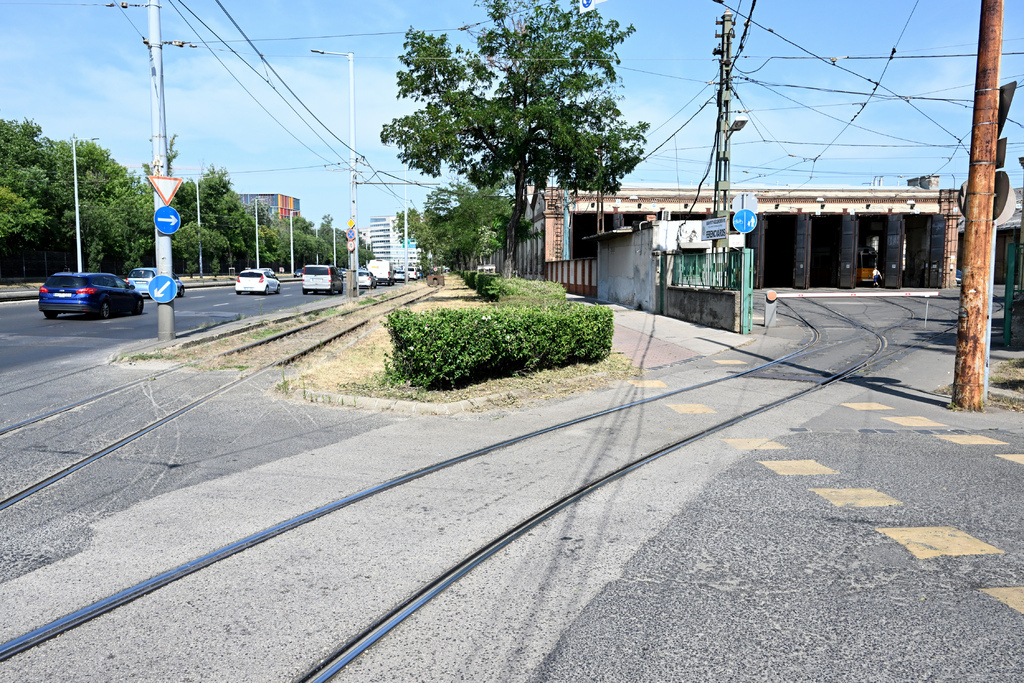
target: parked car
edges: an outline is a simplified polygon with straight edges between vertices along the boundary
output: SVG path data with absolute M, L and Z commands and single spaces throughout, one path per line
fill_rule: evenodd
M 270 269 L 248 269 L 243 271 L 236 277 L 235 290 L 236 294 L 240 295 L 244 292 L 255 293 L 261 293 L 265 295 L 272 293 L 276 294 L 280 293 L 281 283 Z
M 302 291 L 304 295 L 311 292 L 322 291 L 332 295 L 344 292 L 344 279 L 340 270 L 336 266 L 318 265 L 306 265 L 303 270 L 302 283 Z
M 150 267 L 135 268 L 130 272 L 127 279 L 129 284 L 133 285 L 135 289 L 143 296 L 149 297 L 149 283 L 153 278 L 157 276 L 157 269 Z M 177 288 L 177 297 L 183 297 L 185 293 L 185 288 L 183 283 L 177 275 L 172 272 L 171 276 L 174 281 Z
M 360 288 L 364 288 L 375 289 L 377 286 L 377 282 L 375 277 L 370 271 L 360 268 L 357 273 L 357 283 Z
M 144 304 L 142 295 L 128 282 L 115 275 L 104 273 L 59 273 L 49 277 L 39 289 L 38 309 L 49 319 L 54 319 L 61 313 L 87 313 L 94 314 L 103 319 L 109 319 L 113 313 L 130 313 L 137 316 L 143 312 Z
M 418 280 L 420 276 L 417 270 L 413 267 L 409 267 L 407 273 L 408 271 L 408 280 Z

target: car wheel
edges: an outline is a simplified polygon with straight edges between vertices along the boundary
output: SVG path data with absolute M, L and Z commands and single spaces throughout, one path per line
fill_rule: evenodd
M 55 311 L 43 311 L 45 318 L 49 319 L 53 319 L 57 318 L 59 312 Z
M 142 314 L 144 309 L 144 303 L 141 298 L 136 301 L 132 314 L 137 316 Z
M 236 295 L 241 295 L 242 293 L 241 291 L 237 290 L 235 291 Z
M 104 300 L 100 305 L 100 307 L 98 315 L 100 319 L 109 319 L 111 315 L 111 308 L 108 300 Z
M 178 290 L 177 297 L 184 297 L 184 289 L 182 286 L 182 288 Z
M 303 289 L 302 292 L 303 295 L 307 295 L 309 294 L 309 290 Z
M 267 284 L 264 289 L 263 291 L 263 295 L 266 296 L 269 292 L 269 284 Z

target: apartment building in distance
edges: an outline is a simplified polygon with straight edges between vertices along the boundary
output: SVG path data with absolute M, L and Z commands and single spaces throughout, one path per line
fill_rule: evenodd
M 369 243 L 376 258 L 390 261 L 394 264 L 399 264 L 406 260 L 406 253 L 403 243 L 403 236 L 396 231 L 397 216 L 375 216 L 370 218 L 370 225 L 360 229 L 361 237 Z M 416 244 L 415 240 L 410 239 L 408 245 L 408 264 L 414 266 L 419 264 L 420 251 Z

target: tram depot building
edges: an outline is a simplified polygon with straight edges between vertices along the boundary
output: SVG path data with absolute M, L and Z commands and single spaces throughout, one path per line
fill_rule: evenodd
M 938 189 L 938 176 L 924 176 L 898 186 L 785 186 L 733 189 L 732 195 L 751 192 L 757 199 L 757 226 L 747 235 L 730 235 L 730 246 L 744 246 L 752 250 L 755 265 L 754 288 L 825 288 L 848 289 L 873 286 L 871 275 L 876 266 L 881 273 L 883 288 L 954 288 L 963 227 L 955 189 Z M 568 196 L 556 187 L 544 192 L 532 217 L 536 236 L 544 235 L 543 248 L 538 244 L 520 255 L 519 273 L 564 282 L 570 291 L 595 294 L 605 257 L 590 265 L 582 262 L 596 259 L 614 243 L 648 227 L 653 233 L 650 239 L 629 238 L 630 257 L 641 274 L 659 252 L 676 253 L 709 249 L 712 244 L 700 241 L 700 221 L 713 216 L 713 191 L 710 187 L 674 189 L 624 188 L 615 195 L 580 194 Z M 1012 238 L 1013 230 L 999 229 L 997 242 L 996 283 L 1005 275 L 1006 243 Z

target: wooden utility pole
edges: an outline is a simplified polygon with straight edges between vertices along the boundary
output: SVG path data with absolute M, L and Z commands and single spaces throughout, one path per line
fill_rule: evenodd
M 999 76 L 1004 0 L 982 0 L 970 160 L 966 205 L 962 279 L 952 403 L 963 410 L 980 411 L 985 407 L 984 385 L 988 328 L 989 287 L 994 227 L 994 207 L 999 108 Z

